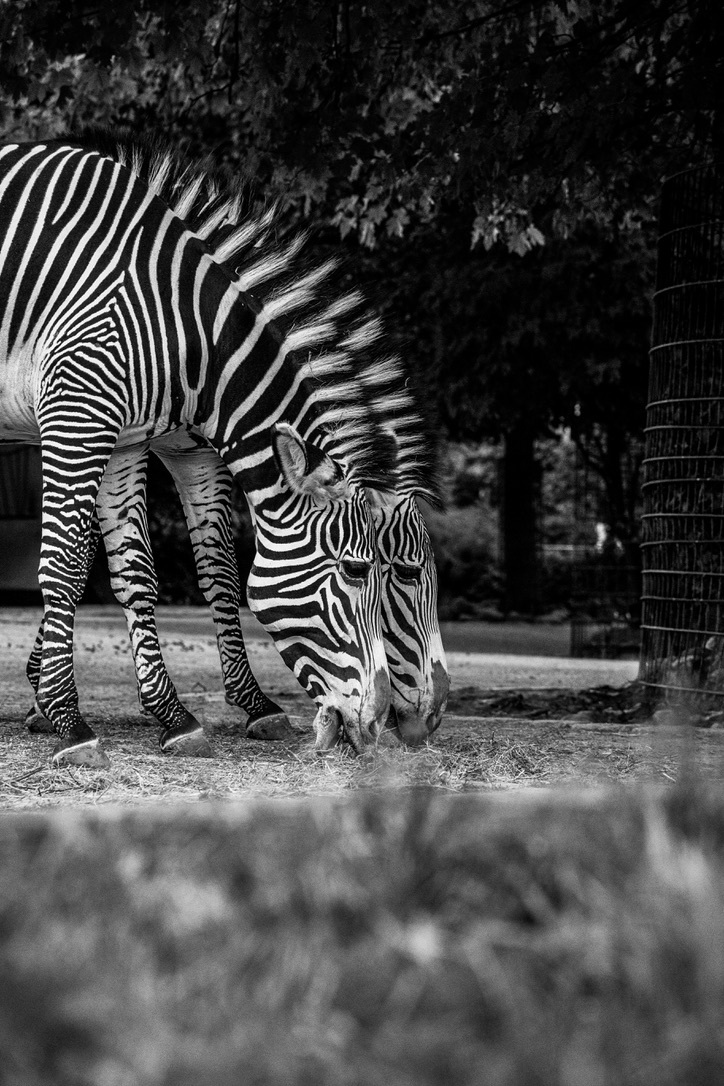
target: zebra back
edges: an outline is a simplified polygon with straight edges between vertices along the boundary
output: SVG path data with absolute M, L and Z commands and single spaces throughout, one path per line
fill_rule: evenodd
M 250 185 L 244 181 L 229 182 L 203 162 L 187 162 L 160 137 L 141 137 L 95 128 L 82 130 L 76 141 L 109 155 L 135 172 L 186 226 L 244 294 L 259 301 L 278 326 L 280 335 L 292 339 L 301 376 L 315 385 L 314 418 L 308 419 L 308 437 L 329 434 L 350 478 L 405 494 L 416 494 L 435 505 L 441 504 L 435 469 L 435 445 L 417 407 L 409 376 L 397 355 L 386 348 L 383 324 L 370 309 L 362 291 L 342 288 L 342 265 L 338 256 L 315 261 L 309 252 L 310 232 L 302 231 L 285 238 L 278 202 L 254 211 Z M 371 435 L 361 423 L 370 413 L 375 423 Z M 396 461 L 393 474 L 388 470 L 391 456 Z M 385 430 L 394 433 L 393 441 L 385 437 Z

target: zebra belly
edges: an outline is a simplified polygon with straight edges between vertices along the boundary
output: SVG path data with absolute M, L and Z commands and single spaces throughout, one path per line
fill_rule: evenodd
M 31 347 L 27 349 L 11 353 L 4 362 L 0 361 L 0 441 L 17 441 L 37 444 L 41 440 L 35 412 L 34 388 L 42 380 Z M 152 422 L 145 420 L 131 423 L 123 428 L 117 439 L 118 447 L 127 447 L 147 442 L 155 438 L 161 438 L 179 431 L 181 435 L 178 440 L 182 446 L 193 447 L 201 442 L 199 438 L 194 442 L 177 423 L 169 420 L 170 408 Z
M 140 444 L 144 444 L 150 441 L 163 440 L 170 434 L 184 434 L 188 432 L 176 424 L 172 425 L 159 419 L 155 424 L 144 423 L 132 424 L 124 428 L 119 435 L 116 444 L 117 448 L 128 448 Z M 185 441 L 180 437 L 180 444 L 182 448 L 194 448 L 196 443 L 189 440 Z
M 33 394 L 33 371 L 31 358 L 23 352 L 7 359 L 4 364 L 0 363 L 0 440 L 39 443 L 39 430 L 35 416 Z

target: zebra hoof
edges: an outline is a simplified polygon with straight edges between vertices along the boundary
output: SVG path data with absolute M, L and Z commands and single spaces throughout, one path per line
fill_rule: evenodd
M 34 734 L 44 734 L 53 733 L 54 729 L 52 724 L 40 709 L 36 700 L 33 705 L 26 714 L 25 723 L 28 731 Z
M 96 737 L 82 742 L 72 742 L 56 747 L 52 757 L 52 763 L 57 766 L 65 764 L 83 766 L 90 768 L 104 769 L 110 766 L 110 760 Z
M 162 751 L 167 754 L 185 757 L 211 757 L 213 753 L 211 746 L 198 722 L 194 721 L 179 726 L 165 729 L 159 737 L 159 743 Z
M 285 713 L 281 712 L 262 716 L 247 722 L 246 737 L 252 739 L 271 741 L 281 741 L 290 738 L 294 735 L 294 731 Z

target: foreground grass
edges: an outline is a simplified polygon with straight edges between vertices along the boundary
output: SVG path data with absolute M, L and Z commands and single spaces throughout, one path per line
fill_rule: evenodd
M 668 793 L 605 789 L 585 797 L 564 791 L 503 796 L 452 795 L 426 787 L 323 798 L 7 814 L 0 820 L 0 1083 L 4 1086 L 146 1086 L 301 1084 L 312 1086 L 458 1086 L 704 1086 L 724 1081 L 724 797 L 681 785 Z

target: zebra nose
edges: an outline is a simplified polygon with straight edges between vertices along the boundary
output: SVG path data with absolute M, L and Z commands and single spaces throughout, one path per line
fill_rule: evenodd
M 390 710 L 391 694 L 389 675 L 385 670 L 378 669 L 375 673 L 369 688 L 367 696 L 363 702 L 360 715 L 360 724 L 363 735 L 369 740 L 375 740 L 380 733 L 387 719 Z
M 391 698 L 391 688 L 389 675 L 386 670 L 378 669 L 375 674 L 373 682 L 374 699 L 374 703 L 377 708 L 378 715 L 386 717 L 389 710 Z
M 439 726 L 442 720 L 443 713 L 442 709 L 437 712 L 429 714 L 426 720 L 426 727 L 429 734 L 432 734 Z
M 419 746 L 427 740 L 430 730 L 427 722 L 433 714 L 426 716 L 418 712 L 399 713 L 397 717 L 397 725 L 400 737 L 407 746 Z

